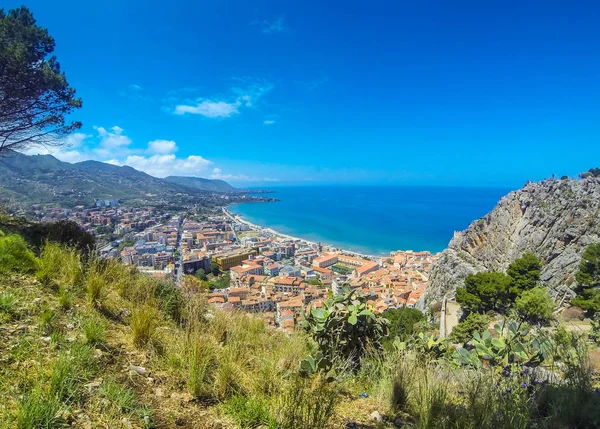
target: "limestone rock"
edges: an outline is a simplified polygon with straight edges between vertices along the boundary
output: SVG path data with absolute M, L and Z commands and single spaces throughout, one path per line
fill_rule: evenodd
M 468 274 L 483 271 L 505 271 L 512 262 L 526 252 L 534 252 L 544 263 L 540 279 L 554 297 L 572 296 L 575 285 L 574 274 L 577 270 L 583 251 L 589 244 L 600 241 L 600 178 L 591 177 L 581 180 L 563 180 L 549 179 L 536 183 L 532 182 L 502 198 L 495 208 L 484 217 L 471 223 L 467 230 L 455 234 L 448 247 L 433 266 L 430 274 L 428 289 L 424 295 L 422 306 L 445 297 L 453 298 L 457 287 L 464 285 L 464 279 Z

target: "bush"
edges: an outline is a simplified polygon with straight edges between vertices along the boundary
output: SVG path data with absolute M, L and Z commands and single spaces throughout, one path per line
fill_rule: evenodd
M 488 315 L 475 313 L 471 313 L 453 329 L 449 337 L 450 341 L 463 344 L 471 340 L 475 332 L 482 332 L 488 329 L 491 319 Z
M 18 235 L 6 235 L 0 230 L 0 274 L 6 274 L 14 272 L 29 273 L 35 269 L 36 265 L 36 260 L 34 255 L 28 247 L 24 239 Z
M 524 291 L 520 297 L 516 299 L 515 306 L 517 312 L 522 319 L 534 323 L 539 323 L 546 324 L 552 317 L 553 312 L 556 307 L 554 300 L 551 297 L 546 289 L 542 287 L 536 287 L 526 291 Z
M 411 308 L 404 308 L 400 309 L 389 309 L 381 315 L 389 321 L 389 326 L 388 343 L 392 341 L 396 338 L 403 341 L 410 337 L 414 332 L 415 325 L 421 322 L 425 321 L 425 317 L 421 311 Z
M 35 223 L 24 229 L 23 233 L 26 235 L 33 246 L 40 248 L 48 241 L 64 245 L 77 250 L 87 256 L 92 253 L 95 246 L 95 241 L 94 236 L 81 228 L 78 224 L 73 221 L 65 220 L 51 223 Z

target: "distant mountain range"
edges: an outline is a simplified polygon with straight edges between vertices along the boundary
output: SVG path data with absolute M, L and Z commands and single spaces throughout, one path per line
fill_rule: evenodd
M 164 181 L 189 188 L 212 192 L 229 193 L 238 191 L 238 190 L 223 180 L 217 180 L 195 177 L 173 176 L 169 176 L 163 179 Z
M 87 205 L 93 204 L 95 199 L 117 199 L 123 202 L 158 203 L 162 201 L 171 201 L 177 197 L 190 198 L 215 193 L 231 193 L 237 191 L 234 187 L 223 181 L 188 177 L 169 177 L 165 179 L 159 179 L 128 166 L 117 166 L 96 161 L 86 161 L 73 164 L 61 161 L 50 155 L 37 155 L 29 156 L 14 152 L 9 152 L 0 158 L 0 201 L 6 204 L 58 203 L 66 207 L 80 204 Z

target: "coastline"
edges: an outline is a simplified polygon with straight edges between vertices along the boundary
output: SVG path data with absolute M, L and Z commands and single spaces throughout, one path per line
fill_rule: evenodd
M 264 227 L 252 223 L 243 218 L 242 216 L 231 212 L 228 208 L 228 206 L 222 208 L 224 214 L 235 221 L 246 225 L 255 231 L 264 231 L 277 237 L 280 238 L 304 243 L 310 246 L 318 246 L 319 244 L 324 247 L 328 247 L 330 249 L 336 249 L 342 253 L 353 256 L 366 258 L 374 260 L 385 258 L 387 256 L 381 255 L 374 255 L 343 249 L 339 247 L 320 242 L 318 243 L 310 240 L 281 233 L 270 227 Z

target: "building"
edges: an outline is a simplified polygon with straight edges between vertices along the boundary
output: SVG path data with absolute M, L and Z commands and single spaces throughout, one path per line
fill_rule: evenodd
M 336 254 L 325 254 L 320 257 L 314 259 L 312 263 L 313 266 L 321 268 L 326 268 L 330 266 L 335 265 L 338 261 L 338 255 Z
M 241 265 L 242 262 L 252 256 L 257 256 L 257 251 L 253 249 L 238 249 L 238 250 L 221 254 L 215 255 L 212 258 L 213 260 L 218 266 L 221 271 L 226 271 L 230 269 L 235 266 Z
M 189 274 L 194 273 L 200 269 L 203 269 L 207 274 L 210 270 L 210 259 L 203 253 L 192 253 L 190 254 L 186 254 L 183 256 L 182 267 L 184 273 Z

